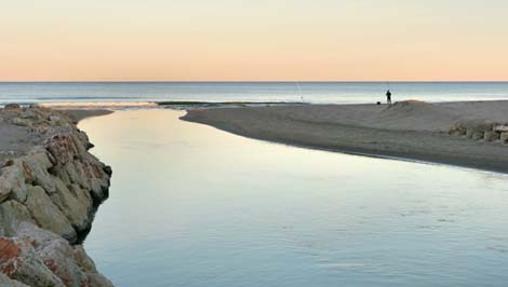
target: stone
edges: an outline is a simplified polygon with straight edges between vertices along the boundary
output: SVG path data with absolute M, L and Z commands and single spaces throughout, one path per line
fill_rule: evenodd
M 65 286 L 61 280 L 45 265 L 35 251 L 29 239 L 0 237 L 0 271 L 12 279 L 16 280 L 33 287 L 41 287 L 46 286 L 63 287 Z
M 500 135 L 500 139 L 502 143 L 508 143 L 508 132 L 502 132 Z
M 32 126 L 32 122 L 28 119 L 26 119 L 15 117 L 17 118 L 13 118 L 11 121 L 14 125 L 21 126 L 30 127 Z
M 29 286 L 24 284 L 19 282 L 20 281 L 15 281 L 11 279 L 2 273 L 0 271 L 0 286 L 19 287 L 31 287 Z
M 69 221 L 56 205 L 52 202 L 50 198 L 42 188 L 38 186 L 28 186 L 28 198 L 26 204 L 32 216 L 39 226 L 55 233 L 72 242 L 77 241 L 77 234 Z
M 484 140 L 488 142 L 490 142 L 498 140 L 500 135 L 498 132 L 492 131 L 486 131 L 484 134 Z
M 15 160 L 12 165 L 5 167 L 1 169 L 0 182 L 0 193 L 10 193 L 10 197 L 20 202 L 25 202 L 27 195 L 27 188 L 25 182 L 29 176 L 26 172 L 23 166 L 21 161 Z
M 17 128 L 27 134 L 28 138 L 25 144 L 32 144 L 31 149 L 7 155 L 2 154 L 4 160 L 0 164 L 0 286 L 26 286 L 43 287 L 84 286 L 91 287 L 114 286 L 111 282 L 98 272 L 93 261 L 86 253 L 82 246 L 78 245 L 90 228 L 97 205 L 107 197 L 111 173 L 111 168 L 102 163 L 87 150 L 92 147 L 87 135 L 75 126 L 70 118 L 62 113 L 39 107 L 24 108 L 12 107 L 12 109 L 0 109 L 0 121 L 7 125 L 22 125 L 30 128 Z
M 59 178 L 55 180 L 57 192 L 50 195 L 51 199 L 55 204 L 60 209 L 71 224 L 78 232 L 88 230 L 90 227 L 93 216 L 92 217 L 93 210 L 92 201 L 89 192 L 83 190 L 76 185 L 73 185 L 70 190 Z
M 22 222 L 26 222 L 35 223 L 30 214 L 28 209 L 20 203 L 14 200 L 10 200 L 0 204 L 0 233 L 4 236 L 14 236 L 18 227 Z
M 478 131 L 472 130 L 470 133 L 469 131 L 468 129 L 468 135 L 471 135 L 467 137 L 469 137 L 474 140 L 479 140 L 484 138 L 484 134 L 486 134 L 482 131 Z
M 65 240 L 55 234 L 32 225 L 23 224 L 18 233 L 18 237 L 29 239 L 32 243 L 35 253 L 40 261 L 54 274 L 61 280 L 65 286 L 73 286 L 106 287 L 113 286 L 111 282 L 98 273 L 94 263 L 86 253 L 81 245 L 72 246 Z
M 6 104 L 4 107 L 6 110 L 19 109 L 21 108 L 19 104 L 13 103 L 9 103 L 11 104 Z
M 494 131 L 501 132 L 508 132 L 508 124 L 499 124 L 494 127 Z
M 26 157 L 24 161 L 25 165 L 25 168 L 29 170 L 31 174 L 33 185 L 38 185 L 40 186 L 49 193 L 53 193 L 56 192 L 56 188 L 55 183 L 54 176 L 47 171 L 53 166 L 45 150 L 37 150 L 39 151 L 33 152 Z
M 11 193 L 12 189 L 10 183 L 4 180 L 0 179 L 0 203 L 3 202 L 8 199 Z
M 464 124 L 459 122 L 459 123 L 454 124 L 449 130 L 448 133 L 450 135 L 457 136 L 461 136 L 466 135 L 467 128 L 466 127 Z

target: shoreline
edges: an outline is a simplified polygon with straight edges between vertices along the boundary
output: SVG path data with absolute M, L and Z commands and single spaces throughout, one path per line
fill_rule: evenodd
M 221 130 L 250 138 L 294 146 L 366 156 L 452 165 L 504 173 L 508 173 L 508 145 L 501 143 L 501 139 L 483 140 L 486 131 L 481 130 L 483 125 L 491 128 L 488 123 L 508 123 L 508 101 L 451 102 L 432 104 L 414 101 L 396 103 L 392 106 L 380 105 L 312 105 L 304 106 L 229 108 L 207 109 L 190 109 L 181 119 L 186 121 L 205 124 Z M 464 127 L 464 134 L 455 134 L 454 127 L 461 123 L 482 134 L 482 140 L 473 140 Z

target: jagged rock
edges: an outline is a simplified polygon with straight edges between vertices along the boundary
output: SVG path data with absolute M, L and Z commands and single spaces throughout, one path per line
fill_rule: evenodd
M 62 212 L 51 200 L 49 196 L 46 194 L 45 190 L 38 186 L 29 186 L 28 191 L 29 195 L 26 204 L 32 216 L 41 228 L 47 229 L 56 233 L 70 241 L 73 242 L 77 239 L 77 234 L 68 220 Z

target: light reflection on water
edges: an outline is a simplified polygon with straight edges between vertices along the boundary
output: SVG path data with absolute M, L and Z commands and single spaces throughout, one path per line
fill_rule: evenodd
M 460 168 L 378 159 L 290 147 L 243 138 L 205 126 L 177 120 L 182 113 L 169 110 L 118 111 L 108 116 L 84 120 L 80 125 L 89 135 L 97 147 L 92 151 L 102 160 L 113 166 L 114 172 L 109 200 L 99 209 L 92 231 L 85 244 L 102 272 L 120 286 L 418 286 L 503 286 L 508 279 L 506 268 L 508 261 L 508 176 Z

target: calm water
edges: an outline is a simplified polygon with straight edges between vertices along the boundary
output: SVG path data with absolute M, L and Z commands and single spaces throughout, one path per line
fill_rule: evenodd
M 85 244 L 88 251 L 103 272 L 119 286 L 215 286 L 219 287 L 260 286 L 459 286 L 505 286 L 508 281 L 508 177 L 498 174 L 451 167 L 370 158 L 296 148 L 248 139 L 225 133 L 206 126 L 178 121 L 181 112 L 167 110 L 119 111 L 111 115 L 86 120 L 80 124 L 97 146 L 93 152 L 114 168 L 110 199 L 100 208 L 91 233 Z
M 417 99 L 431 102 L 442 101 L 483 100 L 508 99 L 508 82 L 480 83 L 374 83 L 365 82 L 353 83 L 340 82 L 334 83 L 298 83 L 294 82 L 278 83 L 183 83 L 173 82 L 145 83 L 141 82 L 135 83 L 0 83 L 0 105 L 11 102 L 36 103 L 62 103 L 66 102 L 99 103 L 114 101 L 129 102 L 137 102 L 171 100 L 228 101 L 303 101 L 313 103 L 372 103 L 377 101 L 384 100 L 384 93 L 388 87 L 394 91 L 394 100 Z

